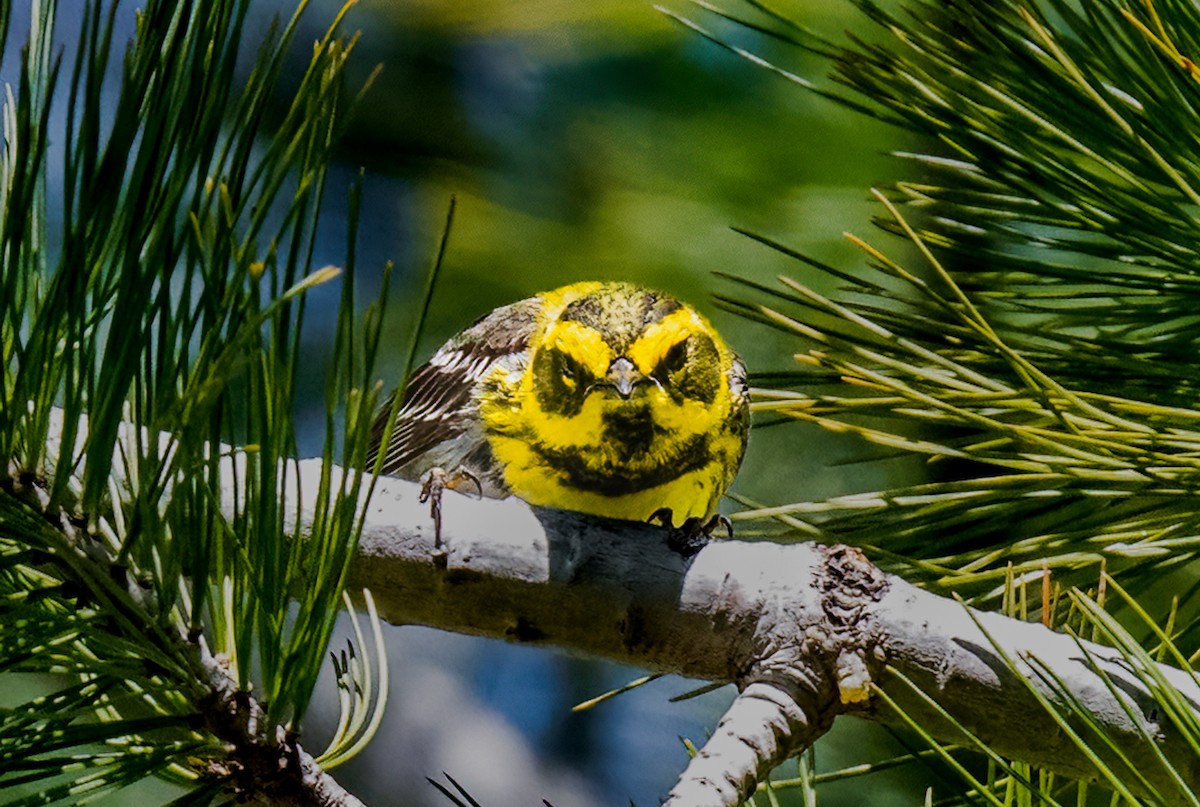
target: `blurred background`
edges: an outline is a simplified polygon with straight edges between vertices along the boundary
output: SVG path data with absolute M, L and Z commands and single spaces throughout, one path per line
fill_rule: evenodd
M 377 292 L 385 262 L 396 265 L 382 371 L 387 387 L 398 383 L 423 285 L 434 260 L 452 195 L 459 206 L 417 359 L 492 308 L 558 285 L 585 279 L 625 279 L 668 290 L 705 311 L 757 375 L 788 367 L 792 346 L 771 331 L 716 309 L 713 293 L 737 293 L 737 285 L 713 276 L 720 271 L 771 284 L 779 273 L 803 274 L 805 267 L 730 230 L 741 226 L 844 269 L 862 266 L 863 256 L 841 236 L 847 229 L 873 239 L 868 188 L 895 179 L 896 132 L 834 105 L 690 32 L 645 0 L 363 0 L 350 12 L 346 29 L 362 31 L 352 63 L 359 84 L 381 69 L 354 117 L 329 180 L 317 265 L 345 263 L 346 192 L 362 171 L 363 200 L 357 259 L 364 306 Z M 366 751 L 334 775 L 370 805 L 448 805 L 426 778 L 452 776 L 485 806 L 654 804 L 664 797 L 688 760 L 682 737 L 701 745 L 733 695 L 730 688 L 671 703 L 704 683 L 668 677 L 577 714 L 570 707 L 644 674 L 642 670 L 414 627 L 389 627 L 386 636 L 392 673 L 390 706 L 380 733 Z M 736 491 L 765 503 L 812 499 L 885 485 L 889 466 L 840 465 L 856 447 L 808 427 L 790 426 L 754 435 Z M 802 77 L 824 80 L 830 65 L 752 30 L 725 25 L 687 2 L 668 0 L 673 10 L 716 26 L 724 40 L 778 62 Z M 817 748 L 818 767 L 826 770 L 899 752 L 892 739 L 874 727 L 843 722 Z M 789 0 L 777 9 L 803 25 L 838 39 L 867 27 L 849 0 Z M 323 379 L 339 290 L 329 283 L 311 292 L 306 329 L 314 390 Z M 824 788 L 822 804 L 861 802 L 866 787 L 874 805 L 914 803 L 919 796 L 897 773 Z M 314 0 L 304 17 L 289 70 L 293 81 L 308 63 L 308 43 L 322 35 L 340 3 Z M 328 675 L 306 730 L 305 747 L 317 753 L 337 718 L 335 689 Z M 277 16 L 288 18 L 295 5 L 283 0 L 258 0 L 245 43 L 249 54 Z M 314 410 L 300 412 L 302 454 L 321 453 L 321 396 L 313 396 Z M 159 803 L 149 790 L 111 803 Z M 122 4 L 129 36 L 135 8 Z

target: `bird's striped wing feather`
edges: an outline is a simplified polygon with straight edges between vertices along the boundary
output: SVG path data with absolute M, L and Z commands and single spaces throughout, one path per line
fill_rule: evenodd
M 470 439 L 470 432 L 478 420 L 477 385 L 497 364 L 525 351 L 535 324 L 539 299 L 534 297 L 497 309 L 445 344 L 410 379 L 387 446 L 381 473 L 416 479 L 427 470 L 430 463 L 422 461 L 433 450 L 457 440 Z M 372 468 L 382 448 L 382 442 L 395 397 L 384 405 L 374 425 L 367 467 Z M 461 445 L 459 454 L 467 454 L 472 447 Z

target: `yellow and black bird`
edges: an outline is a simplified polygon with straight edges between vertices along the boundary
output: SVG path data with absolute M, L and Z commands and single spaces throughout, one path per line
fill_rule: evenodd
M 668 524 L 707 524 L 741 464 L 748 438 L 749 412 L 745 367 L 703 315 L 669 295 L 624 282 L 580 282 L 498 308 L 444 344 L 410 379 L 386 445 L 382 444 L 394 402 L 385 406 L 377 421 L 367 467 L 383 454 L 382 472 L 416 481 L 436 474 L 489 497 L 516 496 L 532 504 L 627 520 L 659 519 Z

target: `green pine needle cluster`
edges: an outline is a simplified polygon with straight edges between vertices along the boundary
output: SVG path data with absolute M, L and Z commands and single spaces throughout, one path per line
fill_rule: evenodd
M 775 285 L 743 284 L 721 302 L 794 340 L 794 366 L 761 376 L 755 402 L 762 425 L 799 421 L 866 440 L 864 459 L 925 458 L 928 481 L 818 501 L 758 504 L 735 516 L 749 529 L 855 544 L 909 579 L 1115 646 L 1158 704 L 1156 714 L 1180 748 L 1200 749 L 1195 707 L 1161 678 L 1155 661 L 1189 670 L 1200 655 L 1200 604 L 1195 583 L 1200 537 L 1200 262 L 1200 8 L 1188 0 L 912 0 L 901 5 L 854 0 L 870 21 L 844 45 L 822 38 L 756 0 L 733 10 L 698 2 L 701 13 L 679 19 L 690 28 L 804 88 L 897 127 L 906 146 L 895 155 L 909 165 L 909 179 L 877 192 L 880 229 L 900 237 L 890 243 L 849 235 L 868 259 L 862 271 L 829 266 L 757 232 L 744 234 L 798 261 L 795 271 Z M 1198 804 L 1180 776 L 1181 792 L 1157 793 L 1134 768 L 1098 766 L 1099 785 L 1069 781 L 1001 758 L 963 727 L 963 742 L 949 747 L 911 727 L 941 761 L 942 777 L 926 804 Z M 1125 758 L 1082 707 L 1068 702 L 1045 708 L 1074 742 Z M 809 804 L 817 798 L 810 764 L 802 760 L 798 779 L 782 780 L 755 803 L 777 803 L 774 790 L 794 789 Z M 833 65 L 831 82 L 798 75 L 788 55 L 816 53 Z M 864 776 L 890 766 L 885 761 L 822 777 Z M 1055 690 L 1055 671 L 1042 669 L 1042 681 Z
M 1200 510 L 1194 504 L 1200 473 L 1200 409 L 1194 405 L 1198 389 L 1200 181 L 1200 73 L 1187 54 L 1200 58 L 1200 11 L 1188 2 L 915 2 L 894 13 L 862 0 L 878 36 L 839 49 L 758 5 L 753 26 L 779 41 L 832 58 L 835 83 L 820 91 L 903 129 L 910 147 L 896 155 L 911 164 L 913 178 L 877 194 L 884 210 L 877 223 L 908 242 L 907 258 L 855 236 L 871 267 L 853 275 L 793 253 L 764 235 L 751 236 L 804 264 L 779 286 L 731 296 L 727 304 L 798 338 L 801 365 L 757 391 L 759 411 L 855 433 L 893 453 L 928 456 L 934 483 L 762 509 L 741 517 L 771 517 L 802 532 L 867 546 L 912 577 L 975 597 L 999 598 L 1010 566 L 1033 577 L 1048 567 L 1058 582 L 1094 587 L 1104 567 L 1135 592 L 1190 564 L 1200 546 Z M 840 280 L 844 290 L 834 299 L 817 291 L 816 273 Z
M 339 609 L 369 478 L 345 468 L 361 468 L 379 391 L 372 381 L 381 310 L 356 311 L 353 246 L 342 268 L 311 266 L 328 161 L 351 102 L 343 72 L 355 40 L 341 33 L 341 14 L 318 42 L 282 116 L 270 108 L 299 16 L 273 28 L 249 68 L 238 61 L 249 0 L 209 3 L 148 2 L 137 11 L 136 34 L 126 47 L 115 34 L 118 5 L 92 1 L 84 6 L 78 40 L 55 39 L 56 3 L 35 1 L 29 41 L 3 55 L 20 73 L 3 104 L 4 150 L 0 154 L 0 675 L 37 672 L 37 696 L 23 703 L 0 702 L 0 802 L 7 804 L 75 803 L 155 774 L 190 788 L 180 804 L 257 795 L 234 751 L 238 742 L 270 746 L 298 735 Z M 331 373 L 326 380 L 323 467 L 312 524 L 298 540 L 298 515 L 281 510 L 282 490 L 297 480 L 294 409 L 309 393 L 298 386 L 305 296 L 335 278 L 342 286 Z M 344 760 L 371 722 L 362 702 L 346 703 L 356 713 L 329 753 Z M 253 718 L 219 696 L 214 675 L 228 680 L 262 707 Z M 364 676 L 361 659 L 338 667 L 348 691 Z M 348 244 L 353 244 L 357 196 L 352 196 Z M 0 22 L 7 24 L 11 4 L 0 1 Z M 236 468 L 236 490 L 221 489 Z

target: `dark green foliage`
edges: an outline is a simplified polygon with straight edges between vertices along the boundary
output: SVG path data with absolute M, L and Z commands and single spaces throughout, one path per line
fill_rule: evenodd
M 1057 582 L 1094 586 L 1103 564 L 1135 592 L 1192 561 L 1200 544 L 1200 510 L 1192 504 L 1200 478 L 1200 411 L 1193 408 L 1200 368 L 1196 346 L 1200 289 L 1194 244 L 1200 228 L 1200 163 L 1195 159 L 1200 77 L 1186 55 L 1197 54 L 1200 11 L 1186 2 L 913 2 L 895 14 L 865 0 L 859 4 L 881 34 L 839 49 L 760 9 L 759 26 L 803 48 L 832 55 L 836 83 L 822 91 L 868 112 L 916 135 L 914 147 L 901 154 L 918 177 L 878 194 L 889 210 L 878 222 L 915 246 L 915 270 L 858 238 L 875 270 L 854 276 L 795 254 L 806 265 L 780 288 L 728 303 L 801 339 L 807 368 L 771 379 L 778 392 L 763 391 L 758 408 L 857 433 L 895 453 L 926 455 L 953 480 L 760 512 L 785 518 L 804 532 L 874 547 L 878 558 L 921 580 L 975 596 L 998 597 L 1012 563 L 1018 576 L 1052 568 Z M 802 278 L 815 270 L 843 280 L 845 293 L 829 300 Z M 769 247 L 793 253 L 764 236 L 753 235 Z
M 257 741 L 274 742 L 276 725 L 298 730 L 329 641 L 356 538 L 364 480 L 357 470 L 333 475 L 334 463 L 361 468 L 378 393 L 372 378 L 381 311 L 355 314 L 353 247 L 342 270 L 309 266 L 327 164 L 347 106 L 341 74 L 353 43 L 337 32 L 340 16 L 320 42 L 284 116 L 268 131 L 263 120 L 297 21 L 274 29 L 244 76 L 236 66 L 248 2 L 149 3 L 138 11 L 136 35 L 124 53 L 116 52 L 116 4 L 88 3 L 73 54 L 51 47 L 55 4 L 44 4 L 21 60 L 20 84 L 4 109 L 5 150 L 0 159 L 0 672 L 46 673 L 46 696 L 0 711 L 0 786 L 17 803 L 71 802 L 154 774 L 201 786 L 187 803 L 207 803 L 237 767 L 211 713 L 213 653 L 228 659 L 228 675 L 266 708 Z M 293 412 L 296 399 L 305 291 L 341 275 L 342 297 L 326 399 L 324 460 L 305 474 L 316 480 L 315 517 L 303 543 L 279 502 L 297 477 Z M 64 147 L 61 164 L 46 143 Z
M 745 234 L 798 261 L 796 272 L 776 286 L 745 284 L 723 303 L 795 338 L 799 368 L 771 374 L 756 403 L 762 421 L 801 420 L 875 443 L 864 459 L 919 457 L 928 459 L 928 482 L 830 499 L 759 507 L 735 516 L 774 532 L 862 545 L 874 559 L 917 581 L 1111 644 L 1159 704 L 1151 718 L 1169 724 L 1176 751 L 1200 748 L 1194 709 L 1157 671 L 1156 660 L 1189 669 L 1200 645 L 1194 581 L 1200 541 L 1200 382 L 1200 159 L 1200 9 L 1186 0 L 914 0 L 899 7 L 855 0 L 870 22 L 841 45 L 818 38 L 769 8 L 750 0 L 739 12 L 716 11 L 716 25 L 737 24 L 831 60 L 833 81 L 822 84 L 793 74 L 778 62 L 765 66 L 804 87 L 895 125 L 912 143 L 896 155 L 912 166 L 912 179 L 874 193 L 884 209 L 876 223 L 905 241 L 896 258 L 855 235 L 871 266 L 859 273 L 823 264 L 761 234 Z M 1110 803 L 1106 795 L 1002 759 L 964 731 L 986 766 L 923 736 L 966 786 L 937 789 L 938 803 Z M 1115 749 L 1084 708 L 1060 692 L 1060 704 L 1044 703 L 1056 722 L 1080 747 Z M 1163 803 L 1176 797 L 1149 792 L 1140 777 L 1098 766 L 1099 780 L 1125 803 Z M 836 296 L 820 293 L 829 277 L 843 284 Z M 1042 680 L 1056 690 L 1056 672 L 1042 667 Z M 1115 590 L 1114 617 L 1105 610 L 1105 593 Z M 723 37 L 689 20 L 688 24 L 720 43 Z

